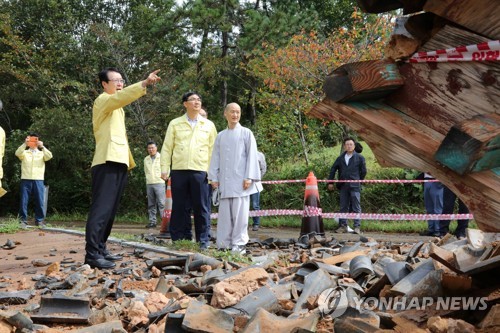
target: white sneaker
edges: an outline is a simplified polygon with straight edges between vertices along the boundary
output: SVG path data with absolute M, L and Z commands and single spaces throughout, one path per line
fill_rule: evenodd
M 243 255 L 247 252 L 246 251 L 245 245 L 233 245 L 231 251 L 232 253 L 237 254 Z

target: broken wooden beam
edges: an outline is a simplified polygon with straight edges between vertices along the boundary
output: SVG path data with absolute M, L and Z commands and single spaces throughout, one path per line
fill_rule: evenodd
M 476 116 L 453 126 L 445 137 L 438 150 L 435 155 L 435 159 L 461 175 L 471 172 L 477 172 L 485 170 L 490 170 L 500 167 L 500 115 L 493 113 L 489 114 Z
M 326 97 L 322 102 L 318 103 L 307 113 L 310 116 L 326 120 L 338 121 L 348 126 L 366 141 L 374 153 L 377 159 L 382 165 L 404 167 L 420 170 L 432 170 L 433 175 L 460 197 L 474 215 L 475 220 L 482 230 L 494 232 L 500 230 L 500 178 L 490 170 L 472 173 L 462 176 L 439 164 L 433 157 L 444 137 L 436 131 L 398 110 L 379 102 L 363 102 L 335 103 Z
M 500 109 L 500 90 L 498 86 L 500 79 L 500 63 L 492 61 L 476 62 L 417 63 L 408 63 L 399 67 L 400 74 L 404 79 L 404 85 L 386 98 L 385 103 L 413 118 L 444 135 L 456 124 L 478 115 L 490 114 Z M 489 41 L 484 37 L 455 27 L 447 26 L 442 29 L 418 50 L 421 51 L 432 51 L 479 43 Z
M 357 0 L 357 4 L 364 12 L 378 14 L 376 13 L 380 13 L 395 10 L 403 7 L 403 11 L 404 15 L 416 12 L 421 11 L 426 1 L 427 0 L 386 0 L 382 1 L 376 0 Z
M 499 267 L 500 267 L 500 256 L 496 256 L 482 261 L 468 267 L 463 270 L 465 274 L 469 275 L 473 275 L 484 272 L 489 271 L 495 272 L 493 270 Z
M 458 267 L 457 269 L 457 264 L 454 257 L 453 252 L 451 251 L 446 250 L 438 246 L 433 243 L 430 243 L 430 247 L 429 256 L 451 270 L 456 273 L 462 273 Z
M 438 1 L 427 1 L 424 6 L 424 11 L 433 13 L 446 19 L 492 39 L 500 39 L 500 20 L 498 19 L 500 15 L 500 7 L 497 1 L 485 0 L 442 0 Z
M 338 102 L 379 99 L 386 96 L 396 89 L 402 86 L 404 82 L 394 61 L 390 59 L 376 60 L 356 62 L 343 65 L 336 69 L 326 77 L 323 88 L 326 95 L 332 100 Z
M 331 265 L 335 265 L 352 259 L 358 256 L 362 255 L 366 255 L 370 250 L 371 249 L 368 249 L 364 250 L 360 250 L 349 252 L 334 256 L 322 259 L 315 259 L 315 262 L 316 261 Z

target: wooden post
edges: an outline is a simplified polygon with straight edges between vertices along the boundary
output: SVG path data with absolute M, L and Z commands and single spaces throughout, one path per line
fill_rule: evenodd
M 404 15 L 409 14 L 414 12 L 421 11 L 426 0 L 382 0 L 384 1 L 376 0 L 357 0 L 358 6 L 364 11 L 370 13 L 380 13 L 390 11 L 401 8 L 404 8 Z
M 378 99 L 387 95 L 404 84 L 403 80 L 394 61 L 389 59 L 382 60 L 366 61 L 346 64 L 339 67 L 326 77 L 323 89 L 326 95 L 331 99 L 337 102 L 342 102 L 360 100 Z
M 445 165 L 459 174 L 489 170 L 500 167 L 500 115 L 492 113 L 490 114 L 477 116 L 453 126 L 448 133 L 441 144 L 435 155 L 435 159 L 439 162 Z
M 427 1 L 424 6 L 424 11 L 433 13 L 446 19 L 492 39 L 500 39 L 500 6 L 498 1 L 484 0 L 440 0 L 438 1 Z
M 462 176 L 439 163 L 434 159 L 434 155 L 444 138 L 442 134 L 397 110 L 379 102 L 363 102 L 335 103 L 326 97 L 322 102 L 318 103 L 308 112 L 310 116 L 326 120 L 339 121 L 348 126 L 362 137 L 368 144 L 381 164 L 385 166 L 393 166 L 410 168 L 418 170 L 428 170 L 445 185 L 458 195 L 471 211 L 478 226 L 484 231 L 500 232 L 500 178 L 492 171 L 474 172 Z

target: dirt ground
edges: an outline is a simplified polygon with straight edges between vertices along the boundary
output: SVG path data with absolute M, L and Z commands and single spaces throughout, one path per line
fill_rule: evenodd
M 76 223 L 67 224 L 64 230 L 60 227 L 43 229 L 33 228 L 13 234 L 0 234 L 0 293 L 31 289 L 35 289 L 35 276 L 48 275 L 47 271 L 52 263 L 59 263 L 61 272 L 67 273 L 83 264 L 85 252 L 85 237 L 80 225 Z M 118 253 L 124 255 L 124 260 L 116 264 L 127 263 L 134 267 L 146 267 L 145 260 L 134 254 L 136 247 L 122 244 L 115 241 L 108 241 L 108 248 L 114 253 Z M 281 229 L 267 228 L 262 228 L 257 232 L 250 231 L 250 238 L 263 240 L 271 237 L 284 239 L 291 238 L 298 238 L 301 230 L 288 228 Z M 410 234 L 405 235 L 397 234 L 374 234 L 368 233 L 363 236 L 384 242 L 405 243 L 411 244 L 420 240 L 428 240 L 431 238 Z M 117 224 L 112 231 L 116 233 L 137 235 L 139 239 L 150 234 L 157 234 L 159 230 L 146 230 L 142 225 L 122 225 Z M 142 281 L 130 281 L 123 284 L 123 290 L 137 289 L 152 292 L 157 284 L 157 279 L 152 278 Z M 12 311 L 23 311 L 40 303 L 41 293 L 36 291 L 35 296 L 29 300 L 27 304 L 12 305 L 6 306 L 0 304 L 0 309 Z M 361 236 L 353 234 L 335 234 L 335 238 L 340 241 L 358 242 Z M 57 333 L 80 327 L 79 325 L 50 325 L 53 330 L 46 332 Z M 145 249 L 154 253 L 155 246 L 150 243 L 146 243 Z M 334 234 L 327 232 L 325 236 L 330 237 Z M 80 228 L 79 230 L 70 230 L 75 228 Z M 139 287 L 136 283 L 142 283 Z M 211 231 L 215 234 L 216 230 Z M 59 266 L 55 269 L 59 270 Z
M 8 275 L 15 281 L 28 274 L 41 274 L 45 272 L 46 266 L 41 266 L 44 261 L 76 265 L 83 263 L 85 252 L 85 240 L 84 233 L 76 234 L 54 231 L 62 228 L 49 228 L 45 230 L 31 228 L 26 231 L 21 231 L 15 234 L 0 234 L 0 246 L 5 245 L 8 239 L 16 243 L 15 248 L 11 249 L 2 248 L 0 252 L 0 276 Z M 250 238 L 257 238 L 261 240 L 269 238 L 298 238 L 301 230 L 292 228 L 262 228 L 257 232 L 249 231 Z M 374 239 L 380 242 L 413 243 L 423 240 L 430 240 L 430 237 L 423 237 L 416 234 L 392 234 L 366 233 L 362 235 Z M 158 233 L 158 229 L 154 230 L 147 230 L 141 225 L 126 225 L 116 224 L 112 232 L 123 234 L 131 234 L 139 236 Z M 361 236 L 354 234 L 334 234 L 326 232 L 327 236 L 334 236 L 340 241 L 358 241 Z M 112 252 L 122 253 L 133 252 L 133 248 L 124 248 L 119 244 L 110 242 L 109 246 Z M 82 225 L 79 223 L 68 223 L 67 230 L 71 230 Z M 213 228 L 211 233 L 215 234 L 217 229 Z

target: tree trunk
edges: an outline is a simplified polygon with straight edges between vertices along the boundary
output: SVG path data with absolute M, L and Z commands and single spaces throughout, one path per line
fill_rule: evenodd
M 221 106 L 224 108 L 227 104 L 227 71 L 225 70 L 226 66 L 224 64 L 221 69 L 221 77 L 222 81 L 221 86 Z M 221 57 L 224 61 L 226 59 L 229 46 L 228 43 L 228 32 L 223 31 L 222 34 L 222 52 Z

